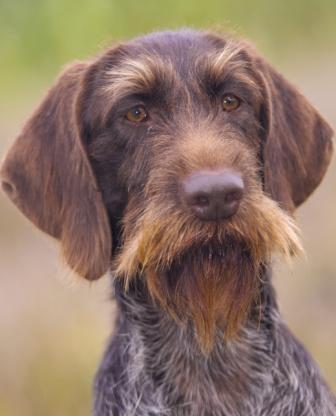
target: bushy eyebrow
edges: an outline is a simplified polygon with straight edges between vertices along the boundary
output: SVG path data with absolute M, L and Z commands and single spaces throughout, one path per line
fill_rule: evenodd
M 222 50 L 218 52 L 211 53 L 200 59 L 199 70 L 199 77 L 207 88 L 214 91 L 228 80 L 234 81 L 237 84 L 250 90 L 253 95 L 260 96 L 261 92 L 261 89 L 251 71 L 251 64 L 247 58 L 246 47 L 243 43 L 231 42 L 229 40 Z
M 153 94 L 158 86 L 168 88 L 176 81 L 177 75 L 172 63 L 168 58 L 164 59 L 160 56 L 150 56 L 144 55 L 133 59 L 128 57 L 117 66 L 108 70 L 105 75 L 108 84 L 104 86 L 104 91 L 110 93 L 114 101 L 120 100 L 126 96 L 134 94 Z

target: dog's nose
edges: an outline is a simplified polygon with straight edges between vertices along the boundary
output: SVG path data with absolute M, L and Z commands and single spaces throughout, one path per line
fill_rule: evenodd
M 217 220 L 233 216 L 238 210 L 244 191 L 244 182 L 240 175 L 231 171 L 225 170 L 219 171 L 203 171 L 197 172 L 186 178 L 182 184 L 182 196 L 186 203 L 197 217 L 203 220 Z

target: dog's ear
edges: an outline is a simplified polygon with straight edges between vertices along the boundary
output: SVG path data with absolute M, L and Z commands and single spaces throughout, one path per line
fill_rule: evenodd
M 111 237 L 107 212 L 86 154 L 81 142 L 75 108 L 78 95 L 82 87 L 82 78 L 88 67 L 87 63 L 76 63 L 64 71 L 49 92 L 38 109 L 28 121 L 6 156 L 1 171 L 2 186 L 4 191 L 25 215 L 40 229 L 60 240 L 62 253 L 67 264 L 80 275 L 90 280 L 98 278 L 108 270 L 111 256 Z
M 265 190 L 273 198 L 279 202 L 282 207 L 291 211 L 303 203 L 320 183 L 330 162 L 332 154 L 332 129 L 311 104 L 286 80 L 273 68 L 260 57 L 257 62 L 264 87 L 264 101 L 261 107 L 261 120 L 265 134 L 262 154 L 264 169 Z

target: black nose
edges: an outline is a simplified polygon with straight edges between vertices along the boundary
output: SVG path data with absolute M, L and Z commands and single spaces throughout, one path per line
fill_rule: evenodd
M 189 206 L 196 216 L 203 220 L 215 220 L 232 217 L 237 212 L 244 192 L 244 184 L 240 175 L 231 171 L 225 170 L 219 171 L 203 171 L 197 172 L 188 177 L 182 184 L 182 197 L 188 206 Z

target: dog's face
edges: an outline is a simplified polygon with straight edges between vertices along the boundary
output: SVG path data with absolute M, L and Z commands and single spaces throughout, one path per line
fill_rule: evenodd
M 75 64 L 66 70 L 27 125 L 9 153 L 2 169 L 4 189 L 28 217 L 40 228 L 61 240 L 63 254 L 70 267 L 86 278 L 95 279 L 112 267 L 116 275 L 125 279 L 126 285 L 135 277 L 143 278 L 153 299 L 180 321 L 193 320 L 204 348 L 210 348 L 216 324 L 224 325 L 227 334 L 236 333 L 258 292 L 260 269 L 275 250 L 288 256 L 301 250 L 291 213 L 306 199 L 322 179 L 331 156 L 331 129 L 306 100 L 245 43 L 211 34 L 191 31 L 156 33 L 115 47 L 92 62 Z

